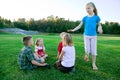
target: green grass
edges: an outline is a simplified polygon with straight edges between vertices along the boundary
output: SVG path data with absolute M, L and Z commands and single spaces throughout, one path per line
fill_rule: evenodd
M 84 55 L 84 47 L 83 36 L 78 34 L 77 35 L 73 34 L 72 35 L 76 50 L 76 62 L 75 66 L 76 70 L 74 74 L 66 74 L 62 73 L 54 68 L 53 65 L 56 60 L 57 52 L 57 46 L 59 41 L 61 40 L 58 34 L 51 34 L 33 35 L 34 40 L 36 40 L 36 38 L 43 38 L 46 49 L 46 51 L 49 56 L 48 60 L 46 61 L 51 65 L 51 69 L 43 69 L 27 70 L 26 71 L 20 70 L 18 65 L 17 62 L 18 55 L 20 50 L 23 46 L 21 42 L 21 40 L 24 35 L 0 34 L 0 80 L 120 80 L 120 37 L 118 34 L 117 36 L 113 35 L 112 36 L 110 35 L 98 36 L 98 50 L 97 63 L 99 70 L 97 71 L 93 71 L 91 65 L 91 56 L 89 62 L 85 62 L 83 59 Z

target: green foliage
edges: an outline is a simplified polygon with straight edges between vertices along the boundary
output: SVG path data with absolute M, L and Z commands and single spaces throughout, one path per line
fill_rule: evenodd
M 12 24 L 11 20 L 3 19 L 5 18 L 0 17 L 0 28 L 10 28 L 14 27 L 13 22 Z
M 14 24 L 15 27 L 20 28 L 26 30 L 28 30 L 28 27 L 26 23 L 24 22 L 19 22 L 15 21 Z
M 107 34 L 120 34 L 120 24 L 116 22 L 105 22 L 105 24 L 102 24 L 104 33 Z
M 66 20 L 63 18 L 59 18 L 58 16 L 54 17 L 53 15 L 49 16 L 48 15 L 47 19 L 44 18 L 39 20 L 35 20 L 32 18 L 29 20 L 24 19 L 26 18 L 19 18 L 18 20 L 11 22 L 11 21 L 0 17 L 0 28 L 7 28 L 5 27 L 10 28 L 15 27 L 20 28 L 26 30 L 33 30 L 41 32 L 54 33 L 66 32 L 68 29 L 72 29 L 79 25 L 81 21 L 72 21 L 68 20 L 70 19 Z M 103 24 L 102 23 L 103 29 L 104 34 L 120 34 L 120 24 L 116 22 L 105 22 L 105 24 Z M 84 25 L 81 27 L 82 28 L 75 32 L 76 33 L 83 33 L 84 31 Z
M 4 22 L 2 18 L 0 16 L 0 28 L 4 28 Z

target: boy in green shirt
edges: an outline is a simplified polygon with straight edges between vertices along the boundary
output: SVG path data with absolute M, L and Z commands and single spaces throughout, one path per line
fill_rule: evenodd
M 25 36 L 27 37 L 23 37 L 23 42 L 24 46 L 21 50 L 18 58 L 18 63 L 20 67 L 20 69 L 34 69 L 39 67 L 43 67 L 50 68 L 50 65 L 46 63 L 42 62 L 44 61 L 39 60 L 35 60 L 33 52 L 31 47 L 33 44 L 33 40 L 31 36 Z

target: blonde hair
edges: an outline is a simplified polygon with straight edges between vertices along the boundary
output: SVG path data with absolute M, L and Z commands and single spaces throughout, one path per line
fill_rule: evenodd
M 63 46 L 73 46 L 72 38 L 70 34 L 68 33 L 66 33 L 63 37 Z
M 43 39 L 42 38 L 38 38 L 36 41 L 35 45 L 38 46 L 40 45 L 38 43 L 40 40 L 42 43 L 43 44 L 39 46 L 43 46 L 44 46 L 43 41 Z
M 66 32 L 63 32 L 61 33 L 60 34 L 61 39 L 64 35 L 65 33 L 66 35 Z
M 93 6 L 94 10 L 93 11 L 95 15 L 98 15 L 97 9 L 94 3 L 93 2 L 90 2 L 86 4 L 89 5 L 89 4 Z

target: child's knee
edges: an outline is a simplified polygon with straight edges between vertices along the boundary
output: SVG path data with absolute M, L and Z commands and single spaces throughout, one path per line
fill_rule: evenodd
M 42 57 L 41 59 L 41 63 L 44 63 L 45 61 Z
M 45 56 L 46 57 L 48 57 L 47 53 Z

